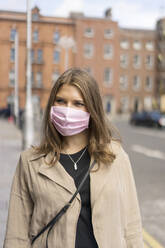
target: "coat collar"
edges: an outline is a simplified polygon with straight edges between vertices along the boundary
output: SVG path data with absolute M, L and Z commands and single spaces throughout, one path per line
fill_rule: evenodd
M 42 158 L 42 162 L 39 168 L 38 173 L 43 175 L 45 176 L 59 185 L 69 192 L 69 193 L 74 194 L 76 190 L 76 187 L 73 178 L 69 175 L 61 164 L 57 161 L 55 165 L 52 166 L 48 164 L 51 160 L 53 155 L 52 152 L 51 152 L 46 155 L 46 156 Z M 80 201 L 80 197 L 78 194 L 77 197 Z
M 73 178 L 69 175 L 61 164 L 57 161 L 55 165 L 51 166 L 50 167 L 47 163 L 51 161 L 53 155 L 52 151 L 46 155 L 45 154 L 33 155 L 30 160 L 34 160 L 41 159 L 40 167 L 39 168 L 38 173 L 43 175 L 45 176 L 59 185 L 73 195 L 76 191 L 76 187 Z M 94 203 L 106 182 L 106 178 L 108 177 L 108 171 L 109 166 L 101 164 L 99 168 L 97 162 L 94 166 L 94 167 L 90 173 L 90 177 L 91 205 L 93 206 Z M 94 159 L 92 156 L 91 159 L 90 165 L 91 165 Z M 76 197 L 80 200 L 80 197 L 79 193 Z

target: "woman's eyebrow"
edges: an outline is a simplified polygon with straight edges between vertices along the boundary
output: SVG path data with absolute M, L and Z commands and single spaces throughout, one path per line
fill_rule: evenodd
M 74 99 L 74 101 L 83 102 L 85 102 L 81 99 Z

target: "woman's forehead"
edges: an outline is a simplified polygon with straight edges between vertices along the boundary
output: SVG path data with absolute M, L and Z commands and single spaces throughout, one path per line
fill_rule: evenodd
M 65 84 L 64 85 L 63 84 L 57 92 L 57 95 L 55 96 L 60 96 L 69 97 L 73 96 L 74 97 L 80 97 L 78 98 L 83 99 L 83 97 L 81 91 L 78 89 L 79 88 L 73 85 Z

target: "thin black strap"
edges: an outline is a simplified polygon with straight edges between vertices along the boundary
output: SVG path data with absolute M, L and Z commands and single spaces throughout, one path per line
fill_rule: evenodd
M 79 192 L 88 176 L 91 170 L 94 166 L 95 162 L 96 163 L 95 159 L 89 168 L 87 172 L 83 178 L 76 191 L 73 196 L 72 196 L 70 200 L 57 214 L 41 231 L 32 239 L 31 246 L 37 238 L 41 235 L 49 228 L 47 235 L 46 242 L 46 248 L 48 248 L 48 237 L 50 232 L 55 224 L 68 209 L 75 198 L 76 196 Z

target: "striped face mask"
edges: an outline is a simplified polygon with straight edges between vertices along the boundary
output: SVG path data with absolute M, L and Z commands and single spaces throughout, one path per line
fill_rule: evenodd
M 53 106 L 51 107 L 50 116 L 51 120 L 54 126 L 57 130 L 62 136 L 71 136 L 80 133 L 86 129 L 88 128 L 89 124 L 90 114 L 87 112 L 81 110 L 73 109 L 75 108 L 57 106 Z

